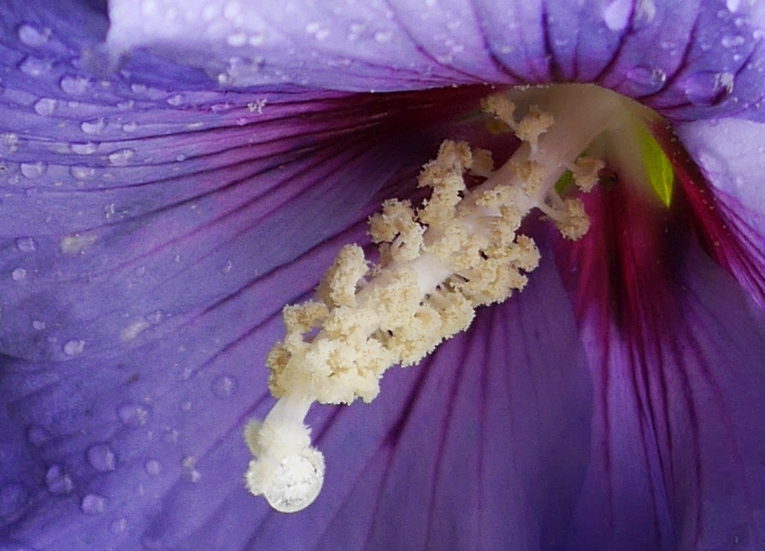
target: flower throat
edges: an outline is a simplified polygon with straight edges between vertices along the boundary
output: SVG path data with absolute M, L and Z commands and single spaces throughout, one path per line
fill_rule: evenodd
M 564 85 L 491 95 L 481 102 L 488 124 L 514 133 L 523 143 L 501 167 L 495 169 L 490 152 L 455 141 L 443 141 L 436 158 L 425 165 L 418 178 L 418 186 L 431 188 L 431 196 L 418 207 L 397 199 L 384 201 L 381 212 L 369 218 L 369 236 L 379 247 L 379 263 L 371 265 L 358 244 L 343 247 L 317 287 L 314 300 L 283 308 L 286 336 L 272 348 L 267 357 L 270 390 L 278 400 L 262 422 L 250 420 L 243 436 L 253 456 L 244 478 L 252 495 L 262 495 L 275 510 L 294 513 L 313 503 L 322 488 L 325 467 L 323 455 L 311 445 L 310 432 L 304 421 L 311 404 L 348 404 L 359 398 L 369 403 L 379 392 L 379 379 L 391 365 L 414 365 L 446 339 L 470 327 L 476 307 L 505 301 L 515 291 L 521 291 L 540 260 L 534 240 L 519 233 L 522 221 L 536 209 L 553 222 L 565 239 L 577 240 L 587 232 L 590 223 L 580 200 L 570 194 L 564 198 L 559 193 L 564 182 L 572 181 L 581 192 L 589 192 L 597 182 L 606 154 L 632 173 L 636 181 L 654 181 L 650 162 L 633 163 L 636 148 L 646 160 L 646 133 L 640 121 L 652 116 L 645 109 L 616 94 L 591 85 Z M 484 181 L 468 189 L 465 174 Z

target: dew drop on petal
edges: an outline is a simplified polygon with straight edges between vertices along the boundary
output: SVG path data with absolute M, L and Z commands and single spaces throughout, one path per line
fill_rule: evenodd
M 152 312 L 146 316 L 146 321 L 153 325 L 159 324 L 165 317 L 165 312 L 161 309 Z
M 110 524 L 110 530 L 113 534 L 118 535 L 124 533 L 127 527 L 127 519 L 121 518 L 114 521 Z
M 195 468 L 196 463 L 196 459 L 191 456 L 187 456 L 183 458 L 181 463 L 182 467 L 186 470 L 186 474 L 191 482 L 195 483 L 199 481 L 201 477 L 201 473 Z
M 32 325 L 35 330 L 40 331 L 45 329 L 47 324 L 43 321 L 39 320 L 33 320 Z
M 22 252 L 28 253 L 29 252 L 35 252 L 37 249 L 37 243 L 34 238 L 30 237 L 21 237 L 16 240 L 16 247 Z
M 70 173 L 75 179 L 80 180 L 88 180 L 94 178 L 96 174 L 96 170 L 92 167 L 76 166 L 72 166 L 70 169 Z
M 47 430 L 42 427 L 38 425 L 33 425 L 28 428 L 27 434 L 27 438 L 30 444 L 36 447 L 41 447 L 49 442 L 51 437 Z
M 76 356 L 81 355 L 84 351 L 85 345 L 85 341 L 77 339 L 73 339 L 66 342 L 63 347 L 63 351 L 65 355 L 70 356 Z
M 99 515 L 105 511 L 108 501 L 105 497 L 94 494 L 87 494 L 82 500 L 80 508 L 82 512 L 88 515 Z
M 108 472 L 116 469 L 117 461 L 116 455 L 109 445 L 104 443 L 100 443 L 92 446 L 87 450 L 87 458 L 90 465 L 96 470 L 100 472 Z
M 133 150 L 127 149 L 116 151 L 108 155 L 108 159 L 111 164 L 115 166 L 126 166 L 135 153 Z
M 603 18 L 605 23 L 609 30 L 616 32 L 622 31 L 628 24 L 632 9 L 632 2 L 623 0 L 615 0 L 606 7 L 603 13 Z
M 20 41 L 25 44 L 32 47 L 39 47 L 46 43 L 49 39 L 50 32 L 42 32 L 31 25 L 27 24 L 22 24 L 18 30 L 18 36 Z
M 79 155 L 90 155 L 94 153 L 97 149 L 97 145 L 92 142 L 88 142 L 84 143 L 72 143 L 70 146 L 73 152 Z
M 61 89 L 66 93 L 72 95 L 81 95 L 85 93 L 90 89 L 92 84 L 89 79 L 79 76 L 66 76 L 61 79 L 60 84 Z
M 117 412 L 118 416 L 124 425 L 133 428 L 143 426 L 147 423 L 150 417 L 150 412 L 148 408 L 139 404 L 124 404 L 118 407 Z
M 102 133 L 106 126 L 106 122 L 103 118 L 99 118 L 91 121 L 86 121 L 81 123 L 80 127 L 83 133 L 90 135 L 96 135 Z
M 215 378 L 212 385 L 212 389 L 215 396 L 221 399 L 224 399 L 229 397 L 235 393 L 238 385 L 236 379 L 228 375 L 220 375 Z
M 169 97 L 166 101 L 166 103 L 172 106 L 177 106 L 175 107 L 182 105 L 184 102 L 183 96 L 180 94 L 174 94 L 173 96 Z
M 45 74 L 50 71 L 51 66 L 50 62 L 46 61 L 31 56 L 24 59 L 19 66 L 20 71 L 29 76 L 34 77 L 38 77 Z
M 745 40 L 743 36 L 737 35 L 733 36 L 729 35 L 725 36 L 721 39 L 721 43 L 723 47 L 728 49 L 740 46 L 744 44 Z
M 27 270 L 23 268 L 15 268 L 11 273 L 11 278 L 15 281 L 20 282 L 25 280 L 27 276 Z
M 54 113 L 57 102 L 55 99 L 49 98 L 40 98 L 34 105 L 34 109 L 37 114 L 44 116 L 50 116 Z
M 146 472 L 150 475 L 155 476 L 159 475 L 162 471 L 162 464 L 158 460 L 154 459 L 150 459 L 146 461 L 144 467 Z
M 247 44 L 248 40 L 248 36 L 244 33 L 241 32 L 228 35 L 226 40 L 228 45 L 234 47 L 241 47 Z
M 47 169 L 47 164 L 41 161 L 33 163 L 20 163 L 20 171 L 26 178 L 31 179 L 37 178 L 41 176 L 45 173 Z
M 56 464 L 50 467 L 46 473 L 45 478 L 46 486 L 49 492 L 54 495 L 66 495 L 72 492 L 74 488 L 74 485 L 72 480 L 68 473 L 66 473 L 61 465 Z

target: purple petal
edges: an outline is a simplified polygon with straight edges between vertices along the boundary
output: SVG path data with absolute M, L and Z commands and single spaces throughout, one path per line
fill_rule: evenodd
M 765 543 L 765 460 L 762 394 L 765 390 L 765 317 L 734 280 L 700 250 L 667 214 L 622 186 L 602 191 L 588 204 L 594 223 L 590 233 L 561 263 L 576 301 L 595 384 L 595 410 L 591 461 L 569 548 L 629 549 L 760 549 Z
M 11 540 L 40 549 L 56 545 L 74 550 L 106 547 L 162 549 L 352 549 L 497 548 L 557 549 L 565 538 L 585 468 L 589 443 L 590 383 L 569 305 L 550 261 L 545 263 L 526 291 L 500 308 L 483 310 L 469 333 L 452 340 L 421 366 L 391 372 L 384 380 L 382 396 L 369 406 L 315 409 L 311 420 L 330 465 L 325 488 L 317 503 L 300 515 L 278 515 L 247 494 L 240 478 L 247 459 L 239 431 L 248 414 L 263 415 L 270 403 L 264 385 L 265 372 L 254 362 L 281 330 L 274 316 L 238 342 L 222 347 L 209 332 L 214 320 L 190 325 L 172 339 L 152 342 L 116 363 L 70 361 L 64 374 L 57 366 L 6 361 L 0 383 L 6 452 L 1 455 L 2 487 L 9 497 L 12 523 L 4 529 Z M 337 245 L 329 243 L 258 286 L 263 297 L 278 280 L 296 281 L 318 263 L 326 263 Z M 144 358 L 172 358 L 175 362 L 147 363 Z M 219 321 L 231 316 L 234 308 L 220 310 Z
M 290 83 L 321 88 L 359 91 L 416 89 L 459 84 L 491 83 L 504 84 L 545 83 L 563 80 L 594 82 L 640 100 L 675 120 L 687 120 L 732 114 L 761 121 L 763 80 L 763 9 L 755 4 L 740 2 L 664 3 L 617 0 L 580 3 L 477 0 L 425 2 L 398 0 L 384 4 L 333 2 L 293 4 L 278 2 L 166 2 L 149 5 L 124 0 L 111 3 L 110 48 L 114 55 L 146 47 L 205 70 L 224 85 L 237 86 Z
M 19 357 L 65 359 L 121 354 L 145 341 L 169 335 L 228 300 L 236 300 L 256 278 L 271 272 L 350 224 L 384 183 L 402 170 L 421 165 L 453 114 L 471 108 L 478 91 L 464 90 L 417 96 L 353 96 L 320 92 L 245 92 L 201 91 L 182 79 L 175 89 L 146 84 L 127 73 L 99 81 L 83 75 L 76 55 L 79 47 L 59 41 L 59 31 L 41 21 L 19 27 L 14 45 L 21 51 L 39 48 L 59 51 L 48 73 L 31 78 L 22 71 L 9 71 L 0 108 L 0 147 L 4 151 L 0 232 L 4 253 L 0 261 L 0 300 L 5 313 L 0 331 L 0 352 Z

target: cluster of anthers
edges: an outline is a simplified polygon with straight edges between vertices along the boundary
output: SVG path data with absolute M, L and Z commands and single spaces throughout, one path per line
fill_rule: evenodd
M 278 400 L 263 422 L 250 421 L 245 430 L 245 440 L 253 455 L 245 479 L 252 495 L 263 495 L 274 509 L 284 512 L 300 511 L 314 501 L 321 489 L 325 470 L 323 454 L 311 446 L 310 430 L 303 421 L 313 401 L 325 404 L 352 403 L 357 397 L 369 402 L 379 394 L 379 379 L 391 365 L 412 365 L 434 350 L 438 344 L 470 326 L 476 307 L 501 302 L 526 285 L 528 273 L 537 267 L 540 255 L 532 239 L 518 233 L 522 221 L 534 208 L 542 211 L 568 239 L 579 239 L 590 225 L 581 202 L 575 198 L 562 199 L 555 191 L 555 182 L 569 169 L 578 188 L 588 192 L 597 181 L 602 161 L 579 155 L 594 136 L 583 136 L 570 152 L 559 150 L 571 140 L 564 127 L 556 133 L 556 108 L 544 113 L 534 105 L 517 121 L 513 101 L 500 94 L 484 99 L 483 109 L 524 142 L 501 168 L 494 170 L 491 154 L 462 142 L 444 141 L 436 159 L 423 166 L 417 185 L 431 188 L 431 196 L 416 209 L 407 201 L 392 199 L 383 203 L 381 212 L 369 218 L 369 235 L 379 247 L 379 264 L 371 265 L 357 244 L 342 248 L 316 290 L 314 300 L 283 308 L 286 336 L 272 348 L 267 358 L 270 391 Z M 464 177 L 467 173 L 484 183 L 467 189 Z M 595 125 L 589 134 L 599 133 L 603 126 Z

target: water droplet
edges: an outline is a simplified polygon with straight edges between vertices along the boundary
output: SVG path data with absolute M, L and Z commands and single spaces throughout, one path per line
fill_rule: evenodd
M 18 30 L 18 35 L 21 42 L 32 47 L 38 47 L 43 45 L 49 40 L 50 34 L 50 30 L 46 29 L 42 32 L 36 28 L 28 24 L 22 24 Z
M 81 511 L 88 515 L 98 515 L 105 512 L 108 501 L 105 497 L 94 494 L 88 494 L 83 499 L 81 503 Z
M 61 89 L 66 93 L 72 95 L 81 95 L 87 92 L 91 88 L 92 84 L 89 79 L 79 76 L 66 76 L 61 79 L 60 84 Z
M 227 45 L 234 47 L 241 47 L 247 44 L 248 40 L 247 34 L 241 32 L 239 33 L 231 34 L 227 36 Z
M 700 106 L 706 106 L 711 105 L 720 100 L 721 96 L 732 91 L 734 83 L 734 78 L 732 74 L 728 73 L 696 72 L 683 79 L 682 86 L 686 97 L 693 105 Z
M 50 441 L 51 437 L 47 430 L 40 426 L 36 425 L 31 425 L 27 432 L 27 438 L 30 444 L 36 447 L 40 447 L 46 444 Z
M 18 147 L 19 139 L 18 135 L 10 133 L 4 133 L 0 135 L 0 152 L 11 153 L 16 151 Z
M 129 427 L 134 428 L 146 425 L 150 417 L 150 412 L 148 408 L 139 404 L 124 404 L 119 407 L 117 411 L 119 417 L 123 424 Z
M 49 492 L 54 495 L 66 495 L 72 492 L 74 488 L 74 484 L 70 476 L 66 473 L 61 465 L 56 464 L 50 467 L 46 473 L 45 478 L 46 486 Z
M 82 180 L 86 180 L 94 178 L 96 173 L 95 169 L 91 167 L 79 166 L 72 166 L 70 169 L 70 173 L 75 179 Z
M 54 112 L 56 107 L 57 101 L 51 98 L 41 98 L 34 104 L 34 108 L 35 112 L 42 116 L 51 116 Z
M 115 166 L 126 166 L 135 153 L 133 150 L 127 149 L 116 151 L 108 155 L 108 159 L 111 164 Z
M 238 1 L 232 1 L 227 3 L 224 7 L 223 15 L 226 19 L 233 20 L 237 18 L 241 11 L 241 7 Z
M 393 33 L 389 31 L 379 31 L 374 33 L 374 40 L 380 43 L 385 43 L 390 41 L 393 37 Z
M 238 385 L 236 379 L 231 376 L 223 374 L 225 375 L 220 375 L 214 379 L 212 386 L 213 393 L 219 398 L 224 399 L 229 397 L 236 392 Z
M 155 476 L 160 474 L 162 470 L 162 465 L 158 460 L 154 459 L 148 459 L 145 464 L 145 471 L 150 475 Z
M 661 89 L 666 80 L 666 73 L 659 69 L 644 67 L 636 67 L 631 69 L 627 73 L 627 78 L 629 82 L 630 89 L 633 93 L 641 95 L 654 93 Z
M 23 252 L 35 252 L 37 249 L 37 243 L 34 238 L 30 237 L 21 237 L 16 240 L 16 245 L 19 250 Z
M 86 143 L 73 143 L 69 146 L 73 152 L 80 155 L 90 155 L 94 153 L 97 149 L 97 145 L 91 141 Z
M 51 62 L 34 57 L 30 56 L 23 60 L 19 66 L 19 69 L 25 74 L 32 77 L 38 77 L 49 72 L 51 68 Z
M 43 321 L 39 320 L 33 320 L 32 325 L 34 329 L 40 331 L 45 329 L 47 324 Z
M 169 105 L 174 106 L 179 106 L 183 104 L 184 103 L 184 99 L 182 95 L 180 94 L 174 94 L 174 95 L 167 99 L 166 101 Z
M 183 458 L 181 463 L 182 467 L 186 470 L 186 473 L 190 480 L 195 483 L 201 478 L 201 474 L 195 467 L 196 463 L 196 459 L 191 456 L 187 456 Z
M 182 402 L 180 407 L 182 411 L 187 412 L 189 412 L 192 408 L 192 403 L 189 401 L 185 401 L 183 402 Z
M 141 94 L 145 93 L 147 90 L 147 86 L 142 84 L 136 83 L 135 83 L 131 85 L 131 89 L 134 93 Z
M 130 122 L 123 124 L 122 127 L 123 132 L 127 133 L 131 133 L 135 131 L 138 127 L 138 124 L 135 122 Z
M 321 23 L 317 22 L 309 22 L 305 27 L 305 32 L 308 34 L 313 35 L 315 39 L 321 41 L 325 39 L 330 35 L 330 31 L 323 27 Z
M 604 9 L 603 16 L 604 21 L 609 30 L 616 32 L 623 30 L 628 24 L 632 9 L 632 3 L 622 0 L 615 0 Z
M 740 5 L 740 0 L 726 0 L 726 6 L 730 13 L 736 13 Z
M 59 243 L 60 250 L 65 254 L 72 255 L 83 254 L 89 246 L 96 242 L 97 237 L 93 235 L 84 235 L 76 234 L 71 236 L 67 236 L 61 239 Z
M 155 325 L 159 323 L 163 320 L 165 316 L 165 312 L 161 309 L 150 313 L 146 316 L 146 320 L 150 323 Z
M 120 331 L 120 339 L 124 342 L 128 342 L 134 339 L 151 326 L 152 325 L 145 320 L 141 319 L 142 320 L 136 320 L 131 323 Z
M 43 161 L 39 161 L 34 163 L 20 163 L 20 169 L 21 173 L 27 178 L 32 179 L 37 178 L 44 174 L 47 168 L 47 166 Z
M 108 444 L 100 443 L 90 447 L 87 452 L 87 458 L 90 465 L 96 470 L 100 472 L 106 472 L 115 470 L 117 461 L 115 453 Z
M 65 355 L 70 356 L 76 356 L 81 355 L 84 351 L 85 345 L 85 341 L 81 340 L 73 339 L 66 342 L 63 347 L 63 351 Z
M 20 282 L 25 280 L 27 276 L 27 270 L 23 268 L 16 268 L 11 272 L 11 276 L 14 281 Z
M 106 122 L 103 118 L 99 118 L 91 121 L 86 121 L 81 123 L 80 127 L 83 133 L 90 135 L 97 135 L 102 133 L 106 126 Z
M 110 531 L 116 535 L 124 533 L 127 527 L 127 518 L 121 518 L 112 522 L 110 526 Z
M 721 43 L 725 48 L 731 48 L 735 47 L 740 46 L 744 44 L 745 40 L 743 36 L 726 36 L 722 38 Z

